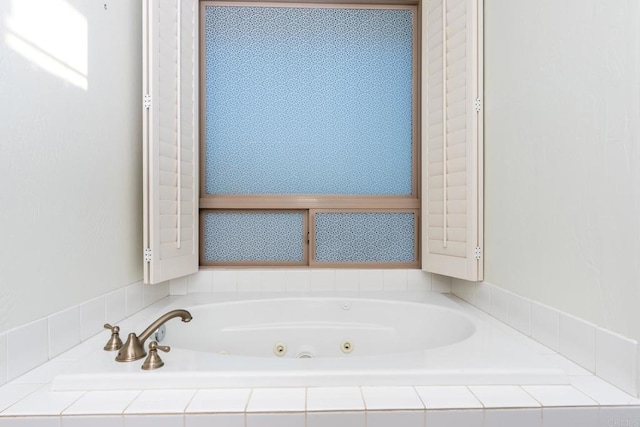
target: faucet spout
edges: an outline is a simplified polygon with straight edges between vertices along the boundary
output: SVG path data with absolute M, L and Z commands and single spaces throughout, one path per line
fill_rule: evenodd
M 187 310 L 180 309 L 170 311 L 161 316 L 149 326 L 138 336 L 134 333 L 129 333 L 127 340 L 118 353 L 115 360 L 119 362 L 128 362 L 138 360 L 146 356 L 146 352 L 144 348 L 145 341 L 150 337 L 152 333 L 169 320 L 176 317 L 180 317 L 183 322 L 188 322 L 192 320 L 191 314 Z

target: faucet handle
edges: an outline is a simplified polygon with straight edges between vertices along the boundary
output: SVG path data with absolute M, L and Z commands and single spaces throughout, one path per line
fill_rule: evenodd
M 161 346 L 155 341 L 151 341 L 149 345 L 149 353 L 143 364 L 141 368 L 144 370 L 151 370 L 159 368 L 164 366 L 164 362 L 163 362 L 158 354 L 158 350 L 165 352 L 170 352 L 170 346 Z
M 104 324 L 104 328 L 111 330 L 112 334 L 106 345 L 102 348 L 106 351 L 114 351 L 120 349 L 123 345 L 122 341 L 119 336 L 120 327 L 116 326 L 111 326 L 109 323 Z

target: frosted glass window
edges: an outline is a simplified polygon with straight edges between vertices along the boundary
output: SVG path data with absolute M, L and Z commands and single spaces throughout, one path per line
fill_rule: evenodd
M 304 226 L 304 213 L 225 212 L 207 212 L 204 216 L 204 262 L 249 262 L 253 261 L 276 262 L 302 262 L 304 258 L 303 246 Z
M 411 213 L 317 213 L 315 217 L 315 261 L 320 262 L 411 262 L 416 261 L 415 244 L 415 215 Z
M 380 195 L 412 195 L 412 181 L 414 9 L 408 8 L 390 9 L 299 7 L 206 6 L 204 19 L 205 105 L 205 189 L 207 194 L 322 194 Z

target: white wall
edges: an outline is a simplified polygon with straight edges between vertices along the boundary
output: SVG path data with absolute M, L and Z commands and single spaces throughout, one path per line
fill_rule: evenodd
M 2 0 L 0 4 L 0 332 L 142 279 L 141 250 L 141 59 L 141 2 L 128 0 Z
M 485 281 L 570 313 L 640 341 L 640 0 L 485 0 L 485 255 Z

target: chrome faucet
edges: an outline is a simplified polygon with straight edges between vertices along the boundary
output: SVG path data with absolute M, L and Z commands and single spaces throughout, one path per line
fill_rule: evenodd
M 163 315 L 155 321 L 149 326 L 138 336 L 134 333 L 129 333 L 127 340 L 118 353 L 115 360 L 119 362 L 129 362 L 141 359 L 146 356 L 146 352 L 144 348 L 145 341 L 150 337 L 152 333 L 169 320 L 175 317 L 181 317 L 182 322 L 188 322 L 192 320 L 191 314 L 185 310 L 173 310 Z

